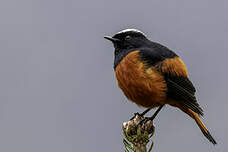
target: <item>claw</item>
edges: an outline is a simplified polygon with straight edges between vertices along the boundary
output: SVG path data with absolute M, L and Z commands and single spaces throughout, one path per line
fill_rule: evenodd
M 141 120 L 139 122 L 136 127 L 138 128 L 140 126 L 144 124 L 149 120 L 151 120 L 147 117 L 146 117 Z
M 141 118 L 141 114 L 137 112 L 138 113 L 134 113 L 134 116 L 129 120 L 133 120 L 136 116 L 140 116 Z

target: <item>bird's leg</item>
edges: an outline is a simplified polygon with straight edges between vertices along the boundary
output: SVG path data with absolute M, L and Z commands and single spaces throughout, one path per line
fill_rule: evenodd
M 148 120 L 149 120 L 153 121 L 154 119 L 163 107 L 165 105 L 161 105 L 155 112 L 151 117 L 146 117 L 139 122 L 138 125 L 140 125 Z
M 133 120 L 134 119 L 136 115 L 138 115 L 142 117 L 143 116 L 151 110 L 151 108 L 149 108 L 147 109 L 141 113 L 136 112 L 138 113 L 134 113 L 134 116 L 129 120 Z
M 152 121 L 153 121 L 153 120 L 157 115 L 163 107 L 165 105 L 161 105 L 156 111 L 153 115 L 154 116 L 149 117 L 148 119 Z

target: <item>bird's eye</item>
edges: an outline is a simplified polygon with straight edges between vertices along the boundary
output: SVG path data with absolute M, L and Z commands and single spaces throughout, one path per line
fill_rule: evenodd
M 125 40 L 130 40 L 131 39 L 131 35 L 130 37 L 129 35 L 125 37 Z

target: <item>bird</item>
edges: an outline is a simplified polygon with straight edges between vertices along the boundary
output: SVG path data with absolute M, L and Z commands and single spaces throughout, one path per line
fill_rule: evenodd
M 190 80 L 186 66 L 179 56 L 173 51 L 167 47 L 157 42 L 155 42 L 147 38 L 146 34 L 137 29 L 125 29 L 118 32 L 113 36 L 104 36 L 104 38 L 112 42 L 114 46 L 114 68 L 115 74 L 119 88 L 122 90 L 127 99 L 142 107 L 148 108 L 143 114 L 147 113 L 151 109 L 158 107 L 155 116 L 161 110 L 164 105 L 170 105 L 178 108 L 192 118 L 193 118 L 205 137 L 213 144 L 217 144 L 217 143 L 200 118 L 203 114 L 203 110 L 198 103 L 195 96 L 196 90 L 193 84 Z

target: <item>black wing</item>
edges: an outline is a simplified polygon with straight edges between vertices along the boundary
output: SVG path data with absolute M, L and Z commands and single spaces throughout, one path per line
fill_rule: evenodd
M 177 76 L 165 76 L 166 81 L 168 90 L 167 93 L 168 97 L 169 97 L 176 100 L 177 101 L 182 105 L 189 108 L 200 115 L 203 115 L 203 110 L 202 110 L 197 102 L 195 95 L 195 89 L 193 85 L 189 79 L 185 77 Z
M 187 70 L 185 66 L 178 56 L 173 52 L 167 48 L 165 47 L 154 47 L 156 48 L 151 48 L 141 49 L 139 53 L 141 58 L 148 66 L 149 67 L 154 66 L 164 75 L 167 85 L 167 96 L 175 100 L 185 107 L 189 108 L 200 115 L 203 115 L 203 110 L 202 110 L 197 102 L 195 95 L 196 90 L 195 89 L 192 83 L 188 78 L 187 76 Z M 180 73 L 179 75 L 177 71 L 181 71 Z M 186 74 L 182 75 L 181 76 L 182 73 L 186 73 Z

